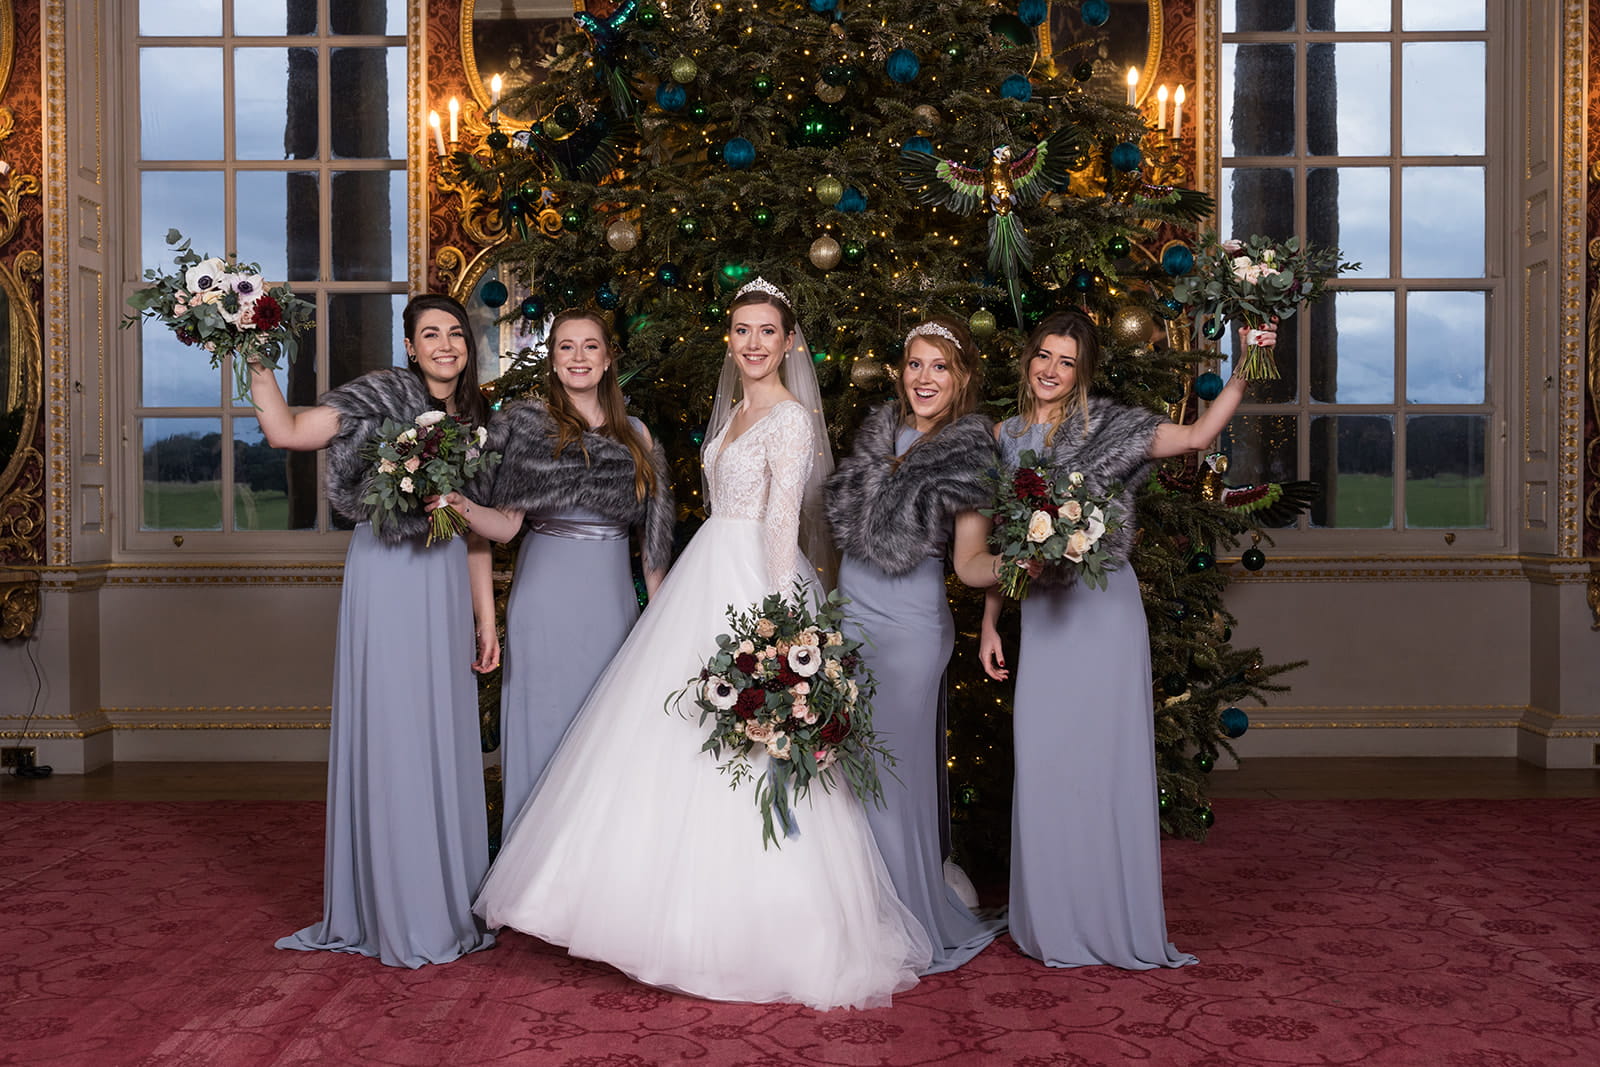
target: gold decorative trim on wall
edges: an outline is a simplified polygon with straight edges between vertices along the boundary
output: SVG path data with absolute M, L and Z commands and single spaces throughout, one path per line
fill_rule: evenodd
M 1584 141 L 1587 123 L 1586 64 L 1587 0 L 1566 0 L 1562 15 L 1562 58 L 1560 94 L 1561 127 L 1560 132 L 1560 306 L 1559 439 L 1558 554 L 1571 560 L 1582 556 L 1583 511 L 1580 502 L 1583 469 L 1584 313 L 1586 199 Z M 1587 355 L 1589 379 L 1593 380 L 1600 354 L 1590 347 Z
M 43 52 L 45 133 L 44 220 L 49 267 L 45 323 L 49 346 L 45 363 L 49 373 L 46 395 L 48 459 L 49 528 L 47 562 L 64 566 L 71 560 L 71 493 L 70 418 L 69 273 L 67 197 L 68 181 L 66 118 L 65 0 L 43 0 Z

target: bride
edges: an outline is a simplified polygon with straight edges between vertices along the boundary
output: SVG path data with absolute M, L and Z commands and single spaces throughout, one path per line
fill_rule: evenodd
M 668 709 L 663 702 L 700 670 L 728 623 L 729 606 L 742 610 L 800 581 L 816 593 L 816 573 L 802 548 L 822 545 L 826 527 L 818 508 L 806 522 L 804 503 L 832 467 L 812 362 L 785 294 L 759 278 L 741 289 L 730 306 L 729 349 L 702 457 L 711 512 L 592 691 L 502 847 L 474 906 L 491 927 L 509 926 L 568 949 L 571 955 L 605 961 L 642 982 L 712 999 L 756 1002 L 793 1001 L 819 1008 L 881 1006 L 916 982 L 932 951 L 922 927 L 897 899 L 860 803 L 843 783 L 812 789 L 794 808 L 801 833 L 765 849 L 751 782 L 735 787 L 700 747 L 706 735 L 690 698 Z

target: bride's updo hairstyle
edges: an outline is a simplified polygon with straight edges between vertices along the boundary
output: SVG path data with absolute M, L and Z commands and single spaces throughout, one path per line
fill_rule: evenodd
M 731 322 L 732 313 L 740 307 L 756 304 L 766 304 L 778 309 L 782 326 L 787 337 L 795 331 L 797 321 L 793 310 L 781 290 L 762 279 L 758 278 L 741 288 L 729 307 L 729 318 Z

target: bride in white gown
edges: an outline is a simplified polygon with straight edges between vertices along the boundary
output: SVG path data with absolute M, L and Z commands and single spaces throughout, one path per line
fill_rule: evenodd
M 814 570 L 801 550 L 802 502 L 818 462 L 830 466 L 811 361 L 784 294 L 760 278 L 740 291 L 730 307 L 730 353 L 702 455 L 711 516 L 687 547 L 590 695 L 506 839 L 474 906 L 491 927 L 510 926 L 585 957 L 605 961 L 642 982 L 712 999 L 754 1002 L 794 1001 L 818 1008 L 883 1006 L 893 993 L 912 987 L 932 954 L 922 926 L 898 900 L 859 801 L 842 782 L 829 791 L 815 788 L 794 808 L 800 834 L 765 849 L 751 782 L 735 788 L 700 746 L 707 735 L 691 699 L 664 709 L 666 699 L 697 674 L 727 628 L 729 606 L 742 610 L 799 580 L 815 588 Z

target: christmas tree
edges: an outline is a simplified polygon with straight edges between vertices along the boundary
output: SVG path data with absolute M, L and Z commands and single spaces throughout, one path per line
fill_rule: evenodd
M 535 122 L 492 126 L 483 146 L 451 158 L 452 181 L 474 188 L 506 238 L 495 250 L 509 315 L 536 324 L 567 305 L 608 310 L 624 345 L 629 402 L 666 443 L 686 521 L 699 510 L 698 447 L 725 349 L 725 304 L 743 282 L 761 275 L 788 292 L 813 349 L 836 451 L 847 447 L 859 418 L 890 395 L 888 376 L 908 327 L 934 311 L 963 315 L 986 352 L 988 393 L 997 418 L 1015 404 L 1015 356 L 1030 324 L 1064 303 L 1087 308 L 1104 327 L 1101 389 L 1120 400 L 1192 415 L 1200 354 L 1166 348 L 1162 338 L 1188 336 L 1170 286 L 1193 262 L 1184 238 L 1210 208 L 1209 199 L 1171 182 L 1175 149 L 1086 58 L 1038 64 L 1034 32 L 1049 10 L 1043 0 L 1008 7 L 975 0 L 929 5 L 902 0 L 629 0 L 579 14 L 542 80 L 508 101 Z M 1162 824 L 1171 833 L 1201 838 L 1211 821 L 1204 774 L 1245 716 L 1231 705 L 1272 686 L 1257 651 L 1231 647 L 1217 555 L 1252 525 L 1248 515 L 1215 499 L 1214 471 L 1191 464 L 1168 471 L 1142 504 L 1143 536 L 1135 557 L 1151 625 Z M 960 644 L 951 670 L 950 773 L 958 849 L 979 866 L 1004 855 L 1009 799 L 1009 694 L 978 672 L 974 639 Z M 497 385 L 501 399 L 527 393 L 538 375 L 537 355 L 528 353 Z M 980 598 L 957 590 L 958 627 L 975 635 Z M 1081 17 L 1104 22 L 1106 5 L 1082 4 Z

